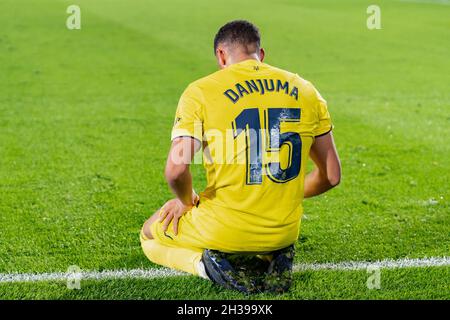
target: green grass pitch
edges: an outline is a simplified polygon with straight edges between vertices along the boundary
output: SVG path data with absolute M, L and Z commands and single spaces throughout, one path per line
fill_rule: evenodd
M 1 0 L 0 9 L 0 274 L 58 272 L 76 264 L 84 270 L 155 269 L 141 252 L 138 235 L 142 222 L 171 196 L 162 174 L 169 145 L 171 127 L 178 97 L 190 82 L 216 70 L 211 40 L 219 27 L 230 19 L 246 18 L 258 25 L 262 33 L 267 63 L 296 72 L 314 83 L 328 101 L 335 126 L 334 134 L 343 164 L 343 180 L 338 188 L 320 197 L 305 201 L 305 212 L 295 260 L 300 263 L 315 263 L 409 258 L 446 257 L 450 256 L 450 86 L 450 5 L 445 1 L 375 1 L 381 8 L 381 30 L 368 30 L 366 8 L 374 1 L 290 0 L 211 1 L 81 0 L 77 1 L 31 0 Z M 367 271 L 307 271 L 296 273 L 292 291 L 282 296 L 251 296 L 258 298 L 305 299 L 449 299 L 450 266 L 382 270 L 380 290 L 366 288 Z M 0 299 L 104 299 L 249 298 L 194 277 L 183 276 L 163 279 L 117 279 L 81 282 L 81 290 L 68 290 L 64 282 L 0 283 Z M 65 27 L 67 6 L 74 3 L 81 7 L 81 30 L 69 30 Z M 193 167 L 196 189 L 201 190 L 205 184 L 200 164 Z

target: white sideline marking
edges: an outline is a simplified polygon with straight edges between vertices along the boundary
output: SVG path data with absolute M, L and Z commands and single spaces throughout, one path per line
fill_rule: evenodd
M 362 262 L 354 261 L 334 263 L 308 264 L 298 264 L 294 266 L 294 271 L 306 271 L 311 270 L 315 271 L 320 270 L 362 270 L 375 267 L 387 269 L 418 267 L 427 267 L 450 266 L 450 257 L 431 257 L 429 258 L 423 258 L 413 259 L 405 258 L 397 260 L 388 259 L 374 262 Z
M 354 261 L 334 263 L 305 264 L 303 263 L 294 265 L 294 272 L 305 271 L 330 270 L 342 271 L 351 270 L 363 270 L 369 267 L 376 267 L 390 269 L 416 267 L 427 267 L 450 266 L 450 257 L 433 257 L 429 258 L 411 259 L 407 258 L 396 260 L 390 259 L 372 262 Z M 186 276 L 186 273 L 175 271 L 168 269 L 134 269 L 130 270 L 122 270 L 90 271 L 82 272 L 81 276 L 81 280 L 125 279 L 143 279 L 162 278 L 180 276 Z M 49 281 L 67 281 L 69 274 L 64 272 L 58 272 L 54 273 L 42 273 L 38 274 L 28 273 L 18 273 L 0 274 L 0 283 L 32 282 Z
M 163 268 L 165 269 L 146 269 L 116 270 L 94 271 L 86 271 L 81 273 L 80 280 L 91 280 L 114 279 L 143 279 L 162 278 L 186 275 L 186 273 L 176 271 Z M 65 272 L 56 272 L 54 273 L 42 273 L 38 274 L 28 273 L 20 273 L 0 274 L 0 283 L 27 282 L 52 281 L 67 281 L 69 277 L 73 278 L 73 274 L 69 274 Z

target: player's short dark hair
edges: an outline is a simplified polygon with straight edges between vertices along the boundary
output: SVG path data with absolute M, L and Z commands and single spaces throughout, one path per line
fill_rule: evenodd
M 215 36 L 214 41 L 214 53 L 220 43 L 238 44 L 241 45 L 248 51 L 253 50 L 257 51 L 260 47 L 260 34 L 259 30 L 255 25 L 248 21 L 244 20 L 235 20 L 228 23 L 221 27 Z

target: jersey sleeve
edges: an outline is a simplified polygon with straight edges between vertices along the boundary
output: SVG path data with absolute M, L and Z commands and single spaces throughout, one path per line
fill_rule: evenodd
M 315 93 L 316 107 L 317 114 L 318 118 L 318 123 L 313 132 L 313 134 L 315 137 L 323 135 L 331 131 L 333 127 L 328 109 L 326 100 L 322 97 L 318 91 L 314 88 Z
M 190 85 L 183 93 L 179 101 L 175 116 L 175 119 L 171 135 L 172 140 L 178 137 L 183 137 L 187 136 L 195 138 L 201 142 L 203 135 L 203 119 L 202 94 L 200 89 Z

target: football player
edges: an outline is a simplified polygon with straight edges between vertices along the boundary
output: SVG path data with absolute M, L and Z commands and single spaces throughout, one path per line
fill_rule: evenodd
M 144 253 L 152 262 L 210 279 L 225 286 L 245 292 L 272 291 L 285 291 L 290 285 L 295 243 L 299 235 L 303 199 L 318 195 L 338 185 L 341 175 L 340 163 L 333 139 L 331 121 L 326 102 L 312 84 L 295 74 L 264 63 L 265 51 L 260 45 L 259 29 L 250 22 L 239 20 L 230 22 L 220 28 L 214 39 L 214 51 L 220 70 L 190 84 L 180 98 L 171 137 L 172 142 L 165 171 L 165 177 L 175 197 L 164 204 L 144 225 L 141 232 L 141 242 Z M 193 189 L 189 167 L 195 153 L 202 149 L 207 178 L 207 188 L 198 195 Z M 309 174 L 305 174 L 308 157 L 313 160 L 315 167 Z

